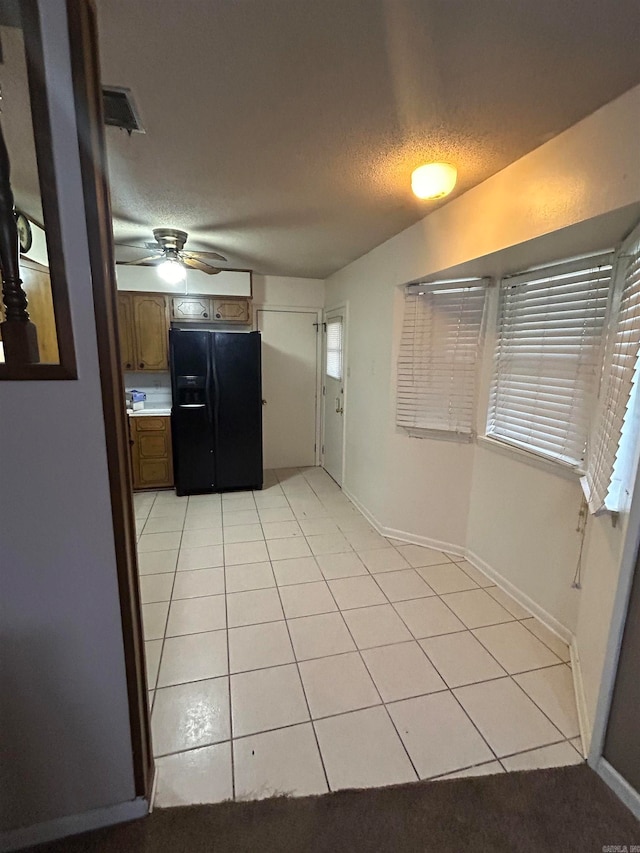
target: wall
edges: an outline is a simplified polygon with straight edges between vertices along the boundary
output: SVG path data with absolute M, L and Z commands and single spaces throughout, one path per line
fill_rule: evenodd
M 614 529 L 609 515 L 589 519 L 583 564 L 583 586 L 576 629 L 576 644 L 579 655 L 583 692 L 584 710 L 590 729 L 594 722 L 608 639 L 620 569 L 620 564 L 628 523 L 628 514 L 624 513 Z
M 319 308 L 324 307 L 325 291 L 324 281 L 319 279 L 276 276 L 253 274 L 253 300 L 255 305 L 260 307 L 268 305 L 276 307 L 296 307 Z
M 472 274 L 476 258 L 478 274 L 502 273 L 506 267 L 527 266 L 544 245 L 549 247 L 548 259 L 561 258 L 565 233 L 568 254 L 575 253 L 580 230 L 606 242 L 612 231 L 598 231 L 599 218 L 609 222 L 626 222 L 623 208 L 636 211 L 640 195 L 637 142 L 640 135 L 640 87 L 636 87 L 478 186 L 439 209 L 327 279 L 327 306 L 349 300 L 348 406 L 346 425 L 347 459 L 344 486 L 384 527 L 404 530 L 407 538 L 424 542 L 446 542 L 468 549 L 531 599 L 568 633 L 578 631 L 585 686 L 591 708 L 597 693 L 619 563 L 621 531 L 611 534 L 604 519 L 592 519 L 585 547 L 583 592 L 569 588 L 578 557 L 577 515 L 582 495 L 576 479 L 486 445 L 461 445 L 450 442 L 408 438 L 397 431 L 394 424 L 394 358 L 399 336 L 401 308 L 400 285 L 453 268 Z M 593 618 L 598 605 L 603 616 Z M 608 242 L 590 248 L 606 248 Z
M 65 256 L 79 376 L 77 381 L 0 382 L 0 419 L 1 451 L 0 538 L 2 553 L 0 624 L 1 705 L 3 756 L 0 766 L 0 830 L 7 833 L 2 843 L 26 843 L 38 835 L 22 835 L 17 828 L 101 809 L 106 810 L 134 799 L 134 788 L 128 709 L 93 304 L 75 130 L 71 111 L 56 109 L 53 114 L 54 155 L 59 174 L 59 202 L 66 220 L 62 248 Z M 66 103 L 72 103 L 64 0 L 41 0 L 40 7 L 51 90 Z

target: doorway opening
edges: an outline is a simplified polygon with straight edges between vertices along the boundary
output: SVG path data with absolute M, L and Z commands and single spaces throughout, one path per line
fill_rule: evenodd
M 322 432 L 322 466 L 338 485 L 342 486 L 344 475 L 344 465 L 346 386 L 348 371 L 346 360 L 346 349 L 348 306 L 343 304 L 325 312 L 323 341 L 322 378 L 323 387 Z

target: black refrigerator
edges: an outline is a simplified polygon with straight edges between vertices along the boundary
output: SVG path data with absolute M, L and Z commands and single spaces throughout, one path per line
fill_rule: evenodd
M 262 452 L 261 369 L 261 340 L 259 332 L 223 332 L 172 328 L 169 333 L 172 392 L 171 420 L 176 493 L 182 495 L 240 489 L 261 489 L 263 481 Z

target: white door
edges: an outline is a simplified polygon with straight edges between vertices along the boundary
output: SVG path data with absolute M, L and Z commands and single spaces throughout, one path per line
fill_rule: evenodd
M 325 320 L 323 382 L 324 415 L 323 420 L 323 467 L 339 485 L 342 485 L 343 467 L 344 423 L 344 404 L 345 400 L 344 387 L 344 353 L 345 325 L 344 308 L 327 313 Z
M 263 431 L 264 465 L 266 469 L 314 466 L 316 462 L 318 316 L 316 312 L 259 309 L 257 313 L 257 325 L 262 335 L 262 371 Z

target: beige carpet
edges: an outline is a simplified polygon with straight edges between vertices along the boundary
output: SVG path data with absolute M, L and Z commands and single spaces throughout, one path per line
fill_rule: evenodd
M 553 769 L 402 785 L 378 789 L 344 791 L 313 797 L 272 799 L 156 810 L 147 819 L 34 848 L 43 853 L 200 853 L 204 851 L 264 853 L 279 851 L 312 851 L 316 853 L 348 853 L 412 851 L 416 853 L 540 853 L 547 851 L 598 853 L 607 845 L 640 845 L 640 824 L 586 765 Z

